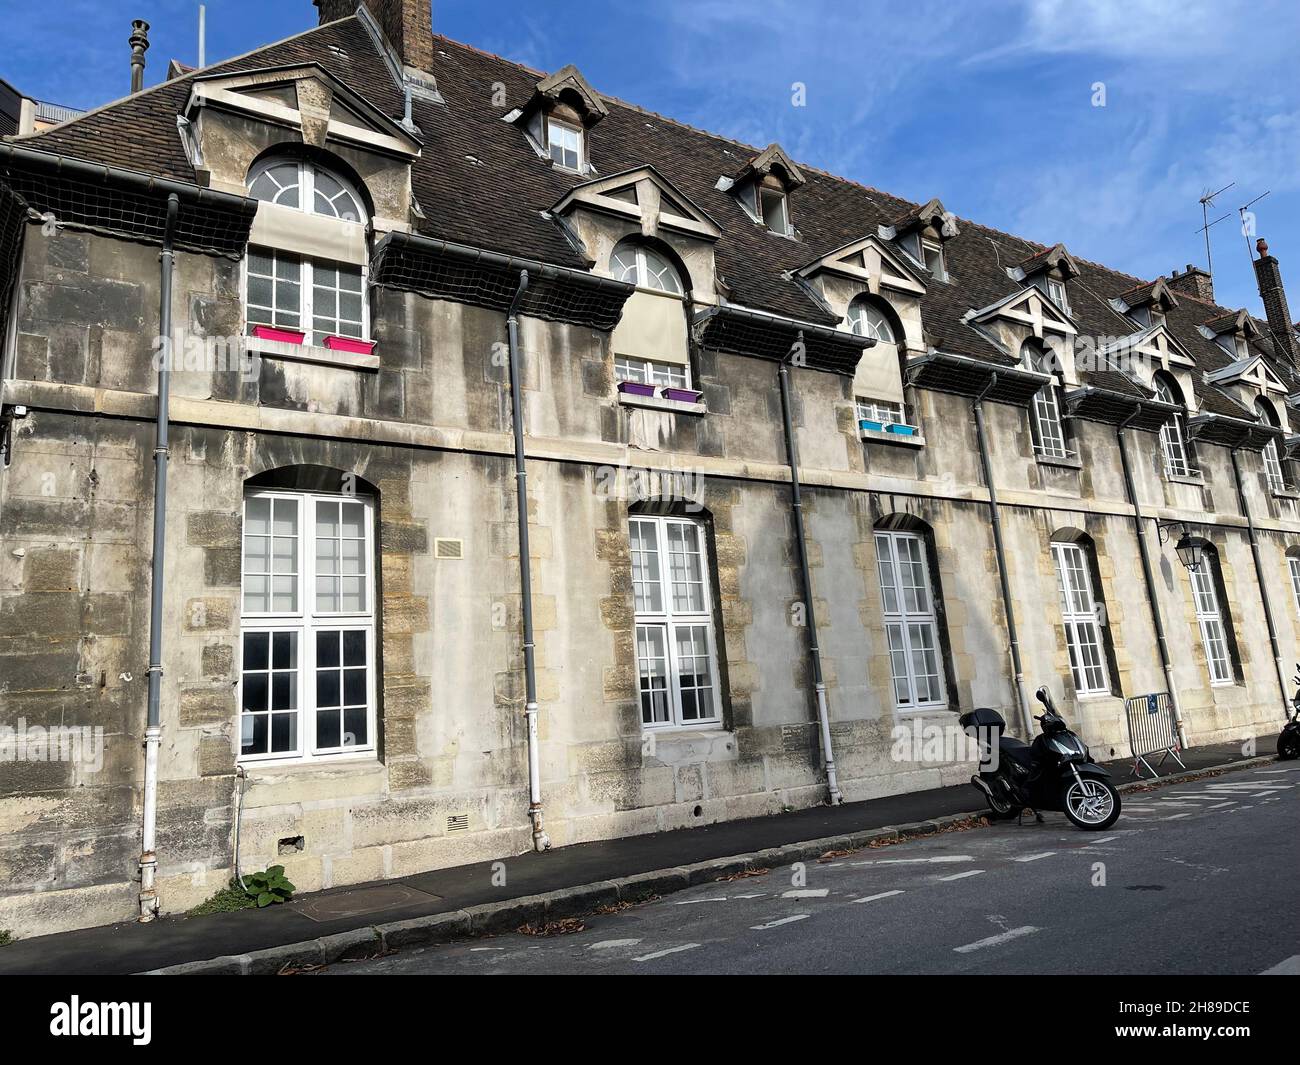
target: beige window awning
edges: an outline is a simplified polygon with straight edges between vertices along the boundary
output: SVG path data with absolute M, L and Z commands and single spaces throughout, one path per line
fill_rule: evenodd
M 903 388 L 898 351 L 893 344 L 879 343 L 863 351 L 854 376 L 854 396 L 901 404 L 903 403 Z
M 630 296 L 624 305 L 622 317 L 612 334 L 611 347 L 614 355 L 682 365 L 689 362 L 689 352 L 686 321 L 683 301 L 677 296 L 639 289 Z
M 361 224 L 304 212 L 296 209 L 261 201 L 252 226 L 249 243 L 314 258 L 365 266 L 367 260 L 365 226 Z

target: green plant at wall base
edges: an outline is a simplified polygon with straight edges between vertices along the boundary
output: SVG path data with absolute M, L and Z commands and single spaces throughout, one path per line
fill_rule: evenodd
M 186 916 L 193 917 L 216 913 L 230 912 L 255 907 L 255 902 L 240 885 L 237 880 L 232 879 L 227 887 L 217 892 L 187 912 Z
M 8 945 L 14 941 L 14 938 L 11 931 L 7 929 L 0 929 L 0 946 Z
M 248 874 L 243 877 L 245 887 L 250 898 L 254 899 L 259 908 L 289 900 L 296 888 L 285 876 L 283 866 L 270 866 L 265 872 Z

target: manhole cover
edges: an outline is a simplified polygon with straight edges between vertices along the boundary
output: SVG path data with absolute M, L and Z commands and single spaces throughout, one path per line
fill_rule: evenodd
M 442 898 L 401 884 L 391 884 L 337 892 L 314 898 L 300 904 L 297 908 L 301 914 L 317 922 L 328 922 L 438 900 Z

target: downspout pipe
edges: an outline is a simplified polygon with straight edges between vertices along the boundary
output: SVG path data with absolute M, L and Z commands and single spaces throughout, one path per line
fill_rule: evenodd
M 983 407 L 984 399 L 997 386 L 998 374 L 993 372 L 985 388 L 972 400 L 981 464 L 989 496 L 991 523 L 1009 643 L 1009 647 L 1022 723 L 1027 738 L 1033 734 L 1033 720 L 1026 696 L 1023 670 L 1007 567 L 995 480 L 989 455 Z
M 1141 404 L 1135 404 L 1133 412 L 1121 422 L 1116 424 L 1116 437 L 1127 497 L 1132 508 L 1136 537 L 1158 650 L 1174 710 L 1179 742 L 1184 749 L 1188 746 L 1187 734 L 1179 695 L 1157 595 L 1157 590 L 1145 530 L 1145 518 L 1133 479 L 1125 431 L 1141 412 Z
M 520 270 L 518 286 L 507 313 L 512 421 L 517 499 L 517 517 L 521 588 L 521 603 L 526 693 L 525 707 L 529 785 L 529 814 L 535 851 L 541 852 L 550 848 L 550 839 L 544 830 L 541 786 L 534 634 L 531 583 L 531 567 L 528 523 L 527 482 L 522 411 L 518 327 L 518 309 L 529 284 L 529 272 Z
M 1264 571 L 1259 548 L 1257 532 L 1248 504 L 1238 457 L 1239 445 L 1229 449 L 1239 507 L 1247 524 L 1248 536 L 1261 597 L 1271 649 L 1276 669 L 1283 706 L 1291 705 L 1288 692 L 1286 670 L 1281 657 L 1270 599 L 1268 594 Z
M 791 414 L 788 357 L 778 362 L 778 379 L 788 462 L 791 474 L 792 512 L 804 600 L 806 624 L 809 635 L 809 650 L 814 680 L 821 745 L 825 767 L 830 805 L 839 805 L 844 801 L 838 783 L 831 738 L 826 692 L 820 652 L 814 604 L 814 596 L 808 560 L 802 508 L 797 449 Z M 802 331 L 794 350 L 802 350 L 803 336 Z
M 169 397 L 171 364 L 172 292 L 174 257 L 173 241 L 180 198 L 172 192 L 167 198 L 167 210 L 160 262 L 160 334 L 163 339 L 157 381 L 156 435 L 154 453 L 153 544 L 151 568 L 150 631 L 147 716 L 145 734 L 145 771 L 143 793 L 142 851 L 140 859 L 141 886 L 139 899 L 140 921 L 149 921 L 158 915 L 159 903 L 155 883 L 157 868 L 156 842 L 158 759 L 161 731 L 161 706 L 163 612 L 167 485 L 169 453 Z

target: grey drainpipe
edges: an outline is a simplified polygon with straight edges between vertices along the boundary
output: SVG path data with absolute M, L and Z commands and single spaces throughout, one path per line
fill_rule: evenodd
M 173 239 L 180 198 L 174 192 L 168 195 L 166 221 L 160 259 L 160 334 L 163 339 L 157 382 L 156 442 L 154 451 L 155 475 L 153 506 L 153 547 L 151 569 L 150 634 L 147 718 L 145 734 L 145 772 L 143 798 L 140 910 L 140 921 L 148 921 L 157 916 L 159 905 L 155 883 L 157 867 L 156 836 L 158 757 L 161 732 L 160 702 L 162 671 L 163 608 L 167 481 L 169 450 L 169 411 L 171 312 L 174 251 Z
M 796 441 L 792 424 L 787 362 L 783 359 L 778 365 L 778 378 L 788 461 L 791 472 L 792 507 L 809 639 L 809 649 L 814 678 L 822 751 L 825 764 L 830 805 L 838 805 L 844 801 L 839 789 L 831 739 L 825 686 L 821 661 L 811 579 L 807 556 L 801 498 Z M 803 334 L 801 330 L 796 348 L 802 348 Z
M 1145 530 L 1145 519 L 1134 483 L 1127 449 L 1125 431 L 1142 410 L 1141 404 L 1136 402 L 1132 414 L 1116 425 L 1116 437 L 1128 501 L 1133 509 L 1135 532 L 1158 649 L 1169 692 L 1172 699 L 1180 744 L 1186 749 L 1188 744 L 1184 718 L 1161 614 Z
M 1249 540 L 1273 656 L 1284 706 L 1290 705 L 1290 697 L 1287 690 L 1286 673 L 1282 661 L 1258 543 L 1257 532 L 1248 505 L 1238 458 L 1238 447 L 1231 447 L 1230 454 L 1240 511 L 1246 520 Z
M 1025 692 L 1024 677 L 1006 562 L 995 482 L 987 445 L 983 406 L 984 397 L 997 385 L 998 374 L 994 372 L 985 388 L 973 399 L 972 406 L 975 419 L 981 462 L 988 492 L 992 528 L 1002 597 L 1006 619 L 1015 686 L 1026 737 L 1033 735 L 1033 722 Z
M 517 312 L 529 282 L 528 270 L 520 270 L 518 287 L 507 312 L 512 419 L 517 497 L 517 515 L 526 692 L 526 707 L 529 784 L 529 813 L 535 850 L 541 852 L 550 848 L 549 838 L 544 830 L 540 772 L 539 740 L 537 722 L 538 710 L 535 665 L 535 641 L 533 624 L 524 432 L 522 413 Z

